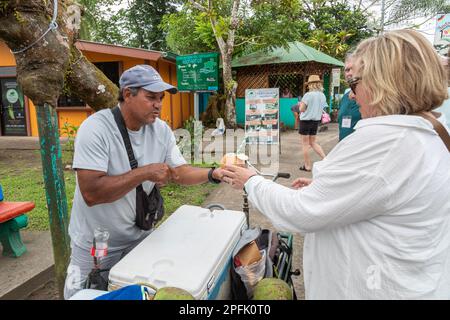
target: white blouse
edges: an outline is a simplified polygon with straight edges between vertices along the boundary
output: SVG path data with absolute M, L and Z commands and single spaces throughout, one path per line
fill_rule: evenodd
M 303 260 L 306 299 L 450 299 L 450 154 L 428 120 L 415 116 L 393 115 L 360 120 L 355 127 L 356 131 L 336 145 L 324 160 L 315 163 L 313 169 L 313 181 L 309 186 L 295 190 L 274 183 L 259 176 L 252 177 L 245 185 L 251 203 L 270 219 L 281 230 L 306 233 Z

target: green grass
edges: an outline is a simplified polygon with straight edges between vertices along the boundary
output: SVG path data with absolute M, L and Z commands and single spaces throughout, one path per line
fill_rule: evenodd
M 49 230 L 49 223 L 44 184 L 40 160 L 40 156 L 39 151 L 28 151 L 30 158 L 34 161 L 28 161 L 24 159 L 9 162 L 8 164 L 0 163 L 0 182 L 3 188 L 5 201 L 33 201 L 35 204 L 35 209 L 28 213 L 29 223 L 27 229 L 34 230 Z M 180 206 L 184 204 L 201 205 L 209 194 L 217 185 L 207 184 L 192 186 L 182 186 L 171 184 L 161 189 L 165 204 L 165 219 Z M 68 210 L 69 216 L 70 214 L 75 187 L 75 173 L 71 170 L 65 170 L 64 173 Z M 63 156 L 62 160 L 64 164 L 70 163 L 71 155 L 63 152 Z M 200 166 L 205 167 L 209 166 L 205 164 Z

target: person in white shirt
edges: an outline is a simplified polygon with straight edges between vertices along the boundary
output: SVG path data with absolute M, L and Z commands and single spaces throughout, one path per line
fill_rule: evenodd
M 450 153 L 430 121 L 413 113 L 422 112 L 433 117 L 432 111 L 447 98 L 446 74 L 433 48 L 421 34 L 412 30 L 397 30 L 363 41 L 354 53 L 355 67 L 350 85 L 363 117 L 355 127 L 355 132 L 340 142 L 324 159 L 313 166 L 313 179 L 299 178 L 292 183 L 295 190 L 277 184 L 257 175 L 252 170 L 226 165 L 224 180 L 236 188 L 245 187 L 251 203 L 271 220 L 277 229 L 305 233 L 303 264 L 306 299 L 450 299 Z
M 114 109 L 104 109 L 88 117 L 81 125 L 77 133 L 73 166 L 76 171 L 76 187 L 68 230 L 71 238 L 71 255 L 64 290 L 64 298 L 68 299 L 85 287 L 91 271 L 95 268 L 91 249 L 94 245 L 93 239 L 96 228 L 106 229 L 109 234 L 107 255 L 98 259 L 101 268 L 106 270 L 100 274 L 102 285 L 107 284 L 109 269 L 113 266 L 125 255 L 150 234 L 153 228 L 138 223 L 137 210 L 145 205 L 138 196 L 137 187 L 142 185 L 145 197 L 171 181 L 181 185 L 190 185 L 208 182 L 219 183 L 222 175 L 220 168 L 197 168 L 187 164 L 176 144 L 175 137 L 170 127 L 159 118 L 165 93 L 176 94 L 177 88 L 165 82 L 154 68 L 148 65 L 137 65 L 124 71 L 119 80 L 120 88 L 118 106 Z M 136 162 L 130 162 L 126 146 L 120 128 L 129 136 L 130 146 Z M 120 115 L 122 127 L 116 121 L 116 115 Z

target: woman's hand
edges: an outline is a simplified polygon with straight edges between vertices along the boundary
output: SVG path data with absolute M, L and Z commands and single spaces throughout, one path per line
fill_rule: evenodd
M 294 189 L 299 189 L 303 187 L 307 186 L 312 183 L 312 179 L 308 178 L 306 178 L 300 177 L 293 181 L 291 185 Z
M 248 181 L 249 178 L 257 174 L 255 170 L 232 165 L 228 165 L 224 167 L 223 172 L 223 181 L 230 184 L 233 188 L 238 189 L 242 189 L 244 188 L 244 184 Z

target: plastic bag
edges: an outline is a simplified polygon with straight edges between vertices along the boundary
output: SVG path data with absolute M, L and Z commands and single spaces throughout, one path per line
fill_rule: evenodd
M 324 124 L 329 123 L 331 121 L 330 116 L 328 113 L 324 112 L 322 114 L 321 123 Z
M 225 131 L 225 126 L 223 118 L 218 118 L 216 121 L 216 127 L 211 134 L 212 136 L 216 136 L 223 135 L 223 134 Z
M 266 259 L 266 250 L 260 250 L 261 256 L 262 256 L 260 260 L 249 265 L 245 266 L 240 266 L 236 268 L 236 271 L 240 277 L 246 288 L 247 292 L 247 295 L 250 299 L 253 295 L 253 292 L 256 285 L 265 275 Z

